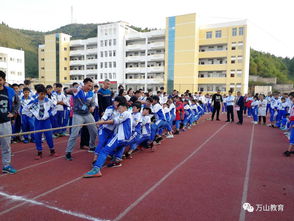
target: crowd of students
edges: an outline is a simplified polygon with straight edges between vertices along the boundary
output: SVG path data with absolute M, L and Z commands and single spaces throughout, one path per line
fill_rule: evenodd
M 59 83 L 45 86 L 41 84 L 35 86 L 34 90 L 30 87 L 30 83 L 27 79 L 23 84 L 8 85 L 5 81 L 5 73 L 0 71 L 0 135 L 55 128 L 57 129 L 27 135 L 1 138 L 3 173 L 17 173 L 11 165 L 11 157 L 10 142 L 35 142 L 37 153 L 34 159 L 38 160 L 43 157 L 42 143 L 45 139 L 50 149 L 50 156 L 54 157 L 58 156 L 55 150 L 53 138 L 64 136 L 69 136 L 65 157 L 68 161 L 73 159 L 71 153 L 75 145 L 76 138 L 80 137 L 87 141 L 79 146 L 89 146 L 89 150 L 94 153 L 92 169 L 83 175 L 83 177 L 98 177 L 102 175 L 101 170 L 108 157 L 110 157 L 109 167 L 120 167 L 123 158 L 131 158 L 139 146 L 154 151 L 164 137 L 169 139 L 191 128 L 205 113 L 214 112 L 216 101 L 223 102 L 222 109 L 230 114 L 228 121 L 233 121 L 230 106 L 236 102 L 232 97 L 232 93 L 227 96 L 220 97 L 196 93 L 192 94 L 188 91 L 182 94 L 175 90 L 169 95 L 165 92 L 163 87 L 155 94 L 151 91 L 145 92 L 141 90 L 134 91 L 130 89 L 126 92 L 121 85 L 117 93 L 112 93 L 109 89 L 110 84 L 109 80 L 105 80 L 103 87 L 99 89 L 99 85 L 94 85 L 92 79 L 86 78 L 81 85 L 77 83 L 72 84 L 70 88 L 64 87 Z M 290 147 L 284 154 L 289 157 L 293 152 L 291 148 L 294 143 L 294 133 L 292 129 L 294 120 L 293 99 L 293 94 L 280 96 L 277 94 L 265 97 L 264 95 L 244 97 L 245 104 L 244 113 L 253 118 L 253 123 L 261 122 L 261 117 L 265 125 L 266 113 L 270 113 L 271 126 L 280 128 L 289 131 Z M 69 130 L 58 128 L 68 125 L 76 125 Z M 91 123 L 83 130 L 80 124 Z M 95 136 L 99 137 L 97 145 Z

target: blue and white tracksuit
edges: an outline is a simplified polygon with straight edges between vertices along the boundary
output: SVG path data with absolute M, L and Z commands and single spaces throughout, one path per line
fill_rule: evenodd
M 185 114 L 184 117 L 183 123 L 184 127 L 187 126 L 188 122 L 189 124 L 192 117 L 192 111 L 189 104 L 185 104 L 184 107 Z
M 252 108 L 251 112 L 253 119 L 254 122 L 258 122 L 258 100 L 254 100 L 251 104 L 251 110 Z
M 159 129 L 162 129 L 167 128 L 167 123 L 164 112 L 162 106 L 158 103 L 154 105 L 151 108 L 152 111 L 155 116 L 156 121 L 151 127 L 151 135 L 150 140 L 154 141 L 153 140 L 155 139 L 155 135 L 158 133 Z
M 286 114 L 288 113 L 289 109 L 288 103 L 287 102 L 281 103 L 283 102 L 280 102 L 278 107 L 277 109 L 278 113 L 276 119 L 276 126 L 279 127 L 281 126 L 282 120 L 286 118 Z
M 116 129 L 111 139 L 110 139 L 105 147 L 103 147 L 94 166 L 99 168 L 101 169 L 104 164 L 106 160 L 108 155 L 112 154 L 114 152 L 118 152 L 120 148 L 121 148 L 125 147 L 128 143 L 132 135 L 132 117 L 130 112 L 126 111 L 122 113 L 121 113 L 116 117 L 112 120 L 114 120 L 114 125 L 116 125 Z
M 28 105 L 24 107 L 24 111 L 26 112 L 30 112 L 32 117 L 33 115 L 35 119 L 34 122 L 34 126 L 35 130 L 50 129 L 52 128 L 50 118 L 52 114 L 52 111 L 55 107 L 55 105 L 47 98 L 41 101 L 37 99 L 32 100 Z M 36 147 L 38 151 L 42 151 L 42 132 L 38 132 L 40 133 L 35 133 L 35 139 Z M 53 149 L 54 147 L 52 135 L 52 131 L 46 131 L 48 132 L 43 132 L 45 135 L 47 143 L 50 149 Z
M 66 104 L 65 105 L 57 104 L 56 107 L 56 113 L 55 117 L 56 121 L 56 127 L 63 127 L 65 123 L 65 116 L 66 110 L 69 105 L 69 103 L 66 97 L 63 93 L 60 93 L 56 92 L 55 94 L 56 98 L 56 102 L 61 102 L 61 101 Z M 66 130 L 67 129 L 62 129 L 60 130 L 55 130 L 54 133 L 60 134 L 65 132 Z
M 116 125 L 114 124 L 104 124 L 106 125 L 101 125 L 98 131 L 99 141 L 95 151 L 96 154 L 99 154 L 102 149 L 110 139 L 113 135 Z M 106 121 L 108 120 L 112 120 L 120 114 L 116 111 L 114 106 L 112 105 L 108 107 L 107 107 L 101 119 L 102 120 Z
M 33 98 L 29 96 L 26 100 L 24 96 L 20 99 L 21 106 L 20 109 L 21 120 L 22 124 L 21 123 L 22 128 L 22 132 L 34 131 L 34 119 L 32 116 L 31 112 L 27 110 L 24 110 L 24 109 L 30 102 L 34 100 Z M 25 135 L 23 136 L 25 140 L 28 140 L 28 135 Z M 31 138 L 34 142 L 34 134 L 31 134 Z
M 270 104 L 270 122 L 275 122 L 278 114 L 278 108 L 280 104 L 280 102 L 278 98 L 272 98 Z

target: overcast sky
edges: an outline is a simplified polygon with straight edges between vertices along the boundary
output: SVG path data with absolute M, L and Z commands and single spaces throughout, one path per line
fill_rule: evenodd
M 144 1 L 134 0 L 8 0 L 0 2 L 0 22 L 3 21 L 11 27 L 42 31 L 52 30 L 71 22 L 71 6 L 73 6 L 74 16 L 75 23 L 98 23 L 116 21 L 122 20 L 139 27 L 160 28 L 165 28 L 165 18 L 169 16 L 179 15 L 189 13 L 196 13 L 198 14 L 202 24 L 216 23 L 244 19 L 248 19 L 249 28 L 252 48 L 282 56 L 294 57 L 294 14 L 293 12 L 294 4 L 293 0 L 282 0 L 278 1 L 270 0 L 185 0 L 148 0 Z

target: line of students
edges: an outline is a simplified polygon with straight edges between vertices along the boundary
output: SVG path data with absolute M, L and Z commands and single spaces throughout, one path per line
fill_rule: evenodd
M 113 100 L 113 105 L 108 107 L 104 113 L 100 121 L 96 122 L 99 127 L 99 142 L 96 149 L 92 169 L 82 176 L 86 178 L 102 176 L 101 170 L 106 161 L 108 156 L 111 156 L 111 163 L 106 166 L 111 167 L 120 167 L 125 152 L 126 158 L 132 158 L 132 154 L 137 148 L 139 146 L 146 148 L 150 148 L 154 151 L 155 145 L 159 144 L 163 138 L 164 131 L 166 131 L 166 138 L 173 138 L 175 133 L 179 135 L 181 124 L 183 131 L 192 127 L 191 126 L 196 124 L 199 119 L 204 113 L 203 109 L 199 103 L 195 100 L 191 99 L 182 101 L 178 96 L 169 99 L 166 103 L 160 104 L 160 98 L 157 96 L 152 96 L 145 99 L 139 99 L 133 103 L 127 102 L 126 98 L 122 96 L 118 96 Z

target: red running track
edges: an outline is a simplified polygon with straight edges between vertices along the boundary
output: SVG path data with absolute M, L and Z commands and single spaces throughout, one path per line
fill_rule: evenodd
M 33 145 L 11 145 L 14 153 L 13 164 L 20 171 L 16 175 L 0 175 L 0 220 L 99 220 L 103 219 L 110 220 L 216 220 L 234 221 L 253 220 L 293 220 L 294 214 L 294 180 L 292 176 L 294 171 L 294 157 L 284 158 L 281 153 L 287 148 L 287 140 L 280 130 L 258 125 L 253 126 L 247 118 L 245 124 L 241 126 L 230 123 L 205 121 L 173 139 L 163 141 L 155 153 L 147 150 L 136 153 L 132 160 L 125 160 L 121 168 L 106 168 L 102 170 L 103 178 L 84 179 L 80 176 L 90 169 L 92 154 L 77 149 L 74 155 L 75 159 L 71 162 L 64 160 L 63 156 L 52 158 L 46 156 L 40 161 L 32 160 L 35 153 Z M 283 205 L 283 211 L 256 211 L 252 213 L 246 212 L 242 209 L 242 201 L 249 202 L 256 210 L 257 204 L 268 205 Z M 65 148 L 67 138 L 55 139 L 57 151 L 62 154 Z

